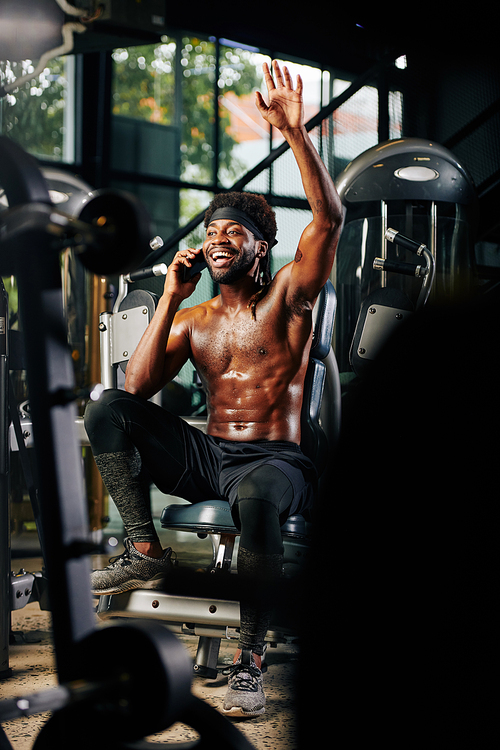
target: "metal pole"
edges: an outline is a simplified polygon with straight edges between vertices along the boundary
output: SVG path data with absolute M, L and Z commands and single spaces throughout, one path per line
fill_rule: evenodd
M 80 447 L 75 430 L 76 407 L 72 397 L 75 386 L 74 370 L 67 338 L 67 326 L 64 314 L 59 253 L 42 226 L 25 221 L 24 233 L 18 232 L 14 243 L 4 231 L 0 248 L 0 273 L 16 273 L 19 285 L 19 307 L 25 347 L 26 372 L 32 416 L 34 451 L 37 467 L 41 524 L 58 675 L 62 682 L 71 680 L 75 666 L 75 645 L 96 627 L 90 585 L 90 554 L 95 547 L 90 540 Z M 35 160 L 12 141 L 0 135 L 0 177 L 11 208 L 33 203 L 51 204 L 47 186 Z M 13 213 L 20 223 L 18 229 L 22 226 L 22 214 Z
M 76 408 L 73 401 L 67 401 L 75 386 L 73 367 L 67 339 L 67 333 L 63 310 L 61 279 L 58 256 L 53 253 L 45 236 L 40 231 L 26 234 L 19 249 L 20 261 L 18 271 L 21 319 L 25 338 L 26 368 L 33 423 L 34 446 L 39 483 L 41 522 L 45 545 L 49 600 L 52 613 L 54 641 L 59 679 L 63 681 L 71 680 L 75 644 L 95 628 L 90 589 L 90 575 L 88 518 L 82 471 L 80 450 L 75 432 Z
M 10 676 L 11 672 L 9 664 L 9 644 L 11 623 L 10 579 L 11 557 L 9 491 L 9 469 L 8 432 L 9 427 L 8 410 L 8 380 L 9 376 L 8 353 L 8 297 L 3 282 L 0 277 L 0 679 Z

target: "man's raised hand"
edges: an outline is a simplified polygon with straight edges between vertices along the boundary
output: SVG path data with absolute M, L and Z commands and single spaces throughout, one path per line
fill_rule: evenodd
M 262 64 L 268 92 L 269 103 L 266 104 L 260 92 L 256 92 L 256 105 L 264 119 L 283 133 L 287 130 L 300 128 L 303 124 L 304 116 L 302 94 L 302 80 L 299 74 L 297 78 L 297 84 L 295 90 L 288 67 L 284 66 L 282 72 L 277 61 L 273 61 L 274 81 L 267 63 Z

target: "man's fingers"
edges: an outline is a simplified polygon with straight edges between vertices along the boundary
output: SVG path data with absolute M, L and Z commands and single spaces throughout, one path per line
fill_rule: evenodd
M 281 70 L 279 65 L 277 61 L 273 61 L 273 69 L 276 80 L 277 85 L 279 86 L 283 86 L 284 84 Z M 285 67 L 285 71 L 288 72 L 286 68 Z
M 261 93 L 258 90 L 254 93 L 256 94 L 255 99 L 256 105 L 258 109 L 262 114 L 267 113 L 268 109 L 269 109 L 264 100 Z
M 263 70 L 266 83 L 269 91 L 275 88 L 275 86 L 274 81 L 270 72 L 269 67 L 267 63 L 263 63 Z
M 193 260 L 197 259 L 197 254 L 192 251 L 192 249 L 186 249 L 179 251 L 176 255 L 176 260 L 180 262 L 181 265 L 187 265 L 191 266 Z
M 293 78 L 287 66 L 285 64 L 282 71 L 277 61 L 273 61 L 273 67 L 274 73 L 278 87 L 282 86 L 291 90 L 294 90 Z M 297 78 L 296 92 L 300 94 L 302 93 L 303 83 L 300 75 L 298 73 Z
M 283 71 L 286 85 L 293 89 L 293 83 L 291 75 L 288 68 L 285 65 Z

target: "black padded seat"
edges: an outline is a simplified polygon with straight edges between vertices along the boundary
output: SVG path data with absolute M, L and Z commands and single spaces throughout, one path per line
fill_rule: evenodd
M 165 507 L 162 512 L 160 521 L 162 528 L 206 534 L 235 534 L 239 533 L 233 522 L 229 504 L 222 500 L 213 500 L 190 504 L 176 504 Z
M 233 523 L 230 508 L 227 502 L 222 500 L 212 500 L 193 504 L 176 504 L 165 507 L 161 515 L 161 527 L 173 530 L 192 532 L 202 534 L 231 534 L 238 535 L 239 531 Z M 282 535 L 297 539 L 306 539 L 310 536 L 311 526 L 300 514 L 289 517 L 281 529 Z

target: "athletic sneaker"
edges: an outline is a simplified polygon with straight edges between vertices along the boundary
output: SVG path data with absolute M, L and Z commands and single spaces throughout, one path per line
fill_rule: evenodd
M 172 550 L 169 546 L 159 560 L 145 555 L 137 550 L 129 538 L 125 538 L 124 542 L 125 550 L 121 555 L 110 558 L 110 564 L 104 569 L 91 571 L 91 592 L 96 595 L 113 594 L 140 588 L 153 589 L 161 587 L 166 575 L 170 572 L 172 565 L 171 556 Z
M 223 712 L 233 717 L 246 717 L 250 718 L 265 713 L 265 698 L 263 690 L 263 683 L 262 672 L 256 665 L 251 651 L 243 650 L 237 661 L 231 668 L 228 683 L 228 687 L 223 706 Z

